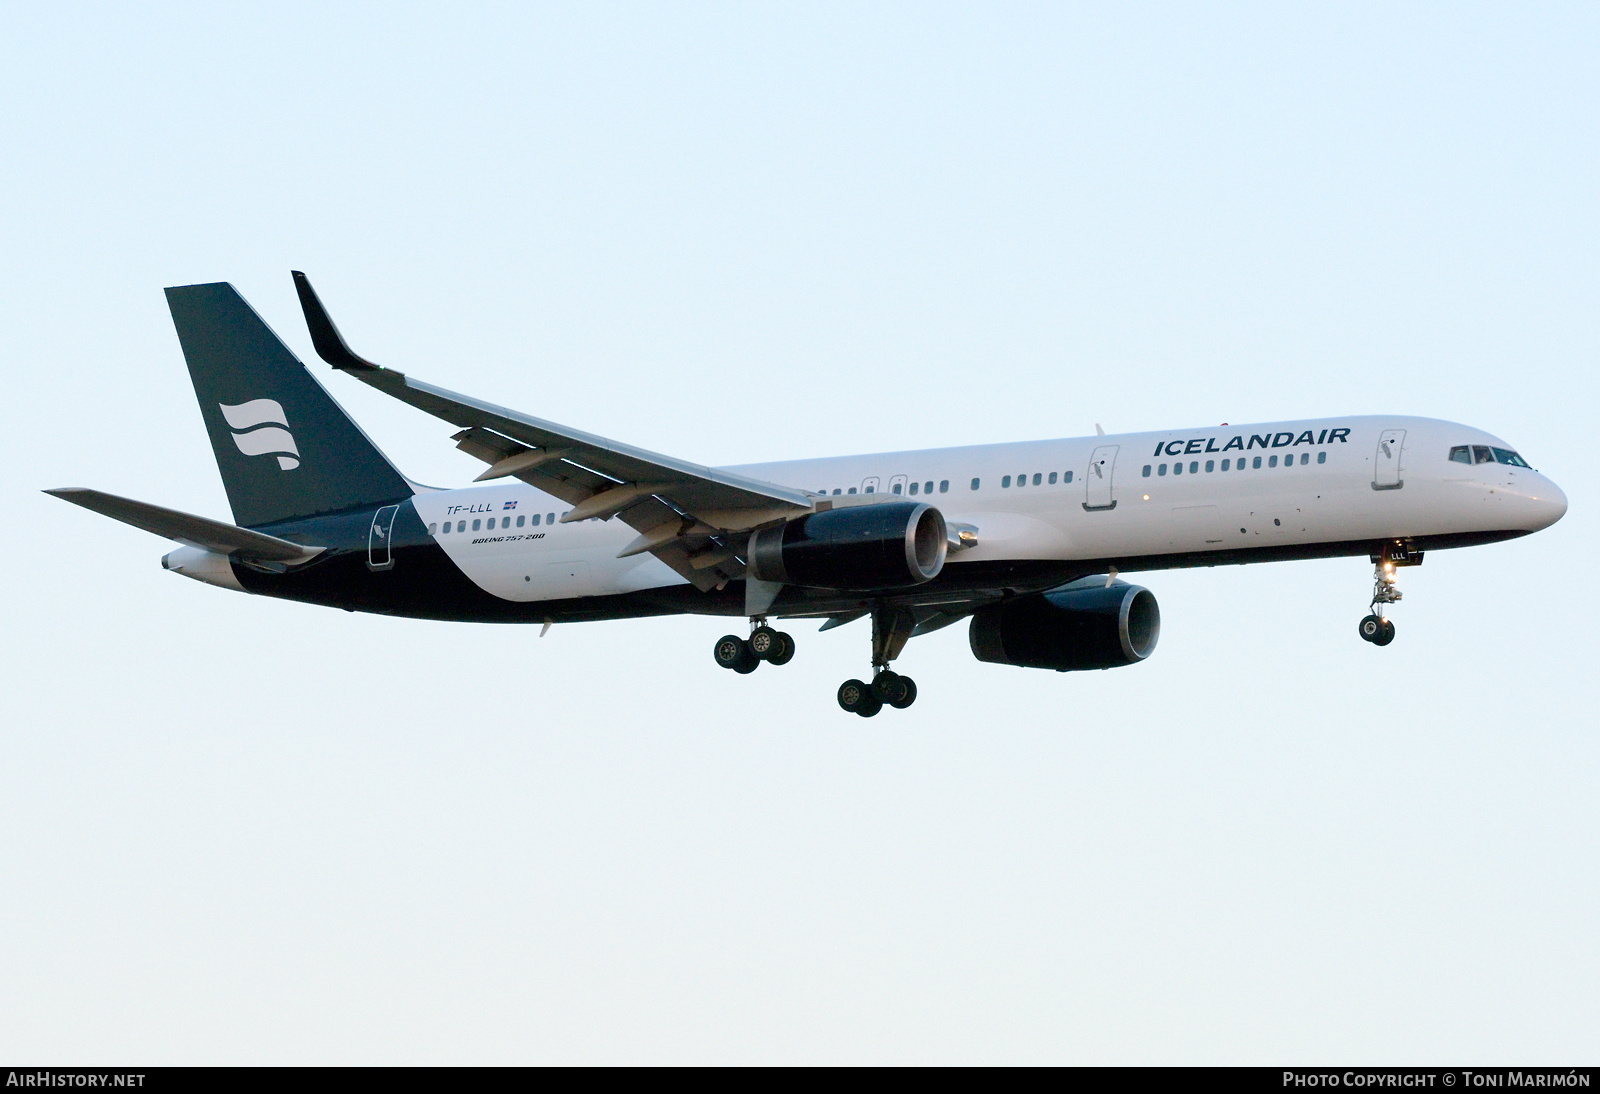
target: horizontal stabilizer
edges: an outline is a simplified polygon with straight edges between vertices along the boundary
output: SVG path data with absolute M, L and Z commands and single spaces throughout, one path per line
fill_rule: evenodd
M 202 517 L 85 488 L 56 488 L 44 492 L 135 527 L 188 545 L 250 561 L 285 563 L 305 562 L 321 553 L 325 548 L 304 546 L 280 538 Z

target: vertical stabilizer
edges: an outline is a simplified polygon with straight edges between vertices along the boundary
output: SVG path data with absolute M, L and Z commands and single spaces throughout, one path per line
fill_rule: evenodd
M 167 298 L 236 523 L 246 526 L 401 501 L 414 493 L 404 478 L 229 283 L 166 288 Z

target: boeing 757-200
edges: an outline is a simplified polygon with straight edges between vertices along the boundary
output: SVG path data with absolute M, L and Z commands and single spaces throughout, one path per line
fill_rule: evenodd
M 458 448 L 487 465 L 470 487 L 440 490 L 414 483 L 394 467 L 229 283 L 174 287 L 165 291 L 236 523 L 230 524 L 78 487 L 49 493 L 183 544 L 161 560 L 168 570 L 228 589 L 374 613 L 445 620 L 542 624 L 686 613 L 747 618 L 750 630 L 717 640 L 714 662 L 739 674 L 790 661 L 796 643 L 770 621 L 809 617 L 827 629 L 870 617 L 872 673 L 838 687 L 839 706 L 863 717 L 915 701 L 915 683 L 891 668 L 910 638 L 968 619 L 971 650 L 980 661 L 1062 671 L 1137 664 L 1154 652 L 1161 622 L 1154 595 L 1116 576 L 1141 570 L 1363 555 L 1375 565 L 1373 597 L 1358 633 L 1380 647 L 1393 640 L 1397 569 L 1421 563 L 1426 551 L 1497 542 L 1547 528 L 1567 511 L 1564 494 L 1505 441 L 1472 427 L 1419 417 L 1371 415 L 1049 440 L 712 468 L 630 446 L 433 386 L 362 359 L 349 348 L 303 274 L 293 275 L 316 352 L 334 368 L 451 424 Z

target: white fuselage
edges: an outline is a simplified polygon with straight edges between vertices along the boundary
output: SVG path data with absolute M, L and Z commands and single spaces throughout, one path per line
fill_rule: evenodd
M 1480 430 L 1438 420 L 1411 417 L 1367 416 L 1064 439 L 748 465 L 730 470 L 818 494 L 912 496 L 936 506 L 947 519 L 977 528 L 977 546 L 950 555 L 947 567 L 994 561 L 1120 559 L 1128 569 L 1176 564 L 1171 557 L 1252 548 L 1351 543 L 1397 538 L 1532 532 L 1556 522 L 1566 510 L 1566 498 L 1555 484 L 1532 469 L 1495 462 L 1466 464 L 1449 460 L 1450 448 L 1465 445 L 1510 446 Z M 496 597 L 521 602 L 616 594 L 685 583 L 684 579 L 648 553 L 618 559 L 617 555 L 637 534 L 619 520 L 559 523 L 568 506 L 524 483 L 509 481 L 475 488 L 421 492 L 413 502 L 433 538 L 471 581 Z

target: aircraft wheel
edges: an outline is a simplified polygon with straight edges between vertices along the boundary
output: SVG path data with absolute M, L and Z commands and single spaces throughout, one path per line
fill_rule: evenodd
M 904 693 L 901 698 L 890 702 L 892 706 L 898 709 L 904 709 L 909 707 L 915 702 L 917 695 L 917 689 L 913 680 L 906 676 L 900 676 L 900 680 L 904 686 Z
M 872 697 L 869 686 L 859 679 L 850 679 L 841 684 L 837 692 L 837 699 L 841 708 L 849 713 L 862 714 L 864 707 L 872 705 L 875 701 Z
M 783 636 L 773 628 L 763 625 L 753 629 L 748 642 L 751 652 L 759 659 L 774 662 L 784 649 Z
M 766 659 L 775 666 L 786 664 L 793 658 L 796 647 L 795 640 L 787 632 L 775 632 L 782 641 L 782 649 Z
M 875 675 L 871 688 L 872 695 L 881 703 L 886 703 L 898 708 L 907 705 L 906 695 L 911 694 L 909 679 L 886 669 Z
M 759 660 L 750 648 L 749 643 L 735 635 L 729 634 L 719 639 L 714 647 L 714 658 L 720 667 L 744 674 L 753 671 L 759 664 Z
M 1383 631 L 1384 621 L 1374 614 L 1370 614 L 1361 620 L 1359 627 L 1359 633 L 1363 640 L 1373 643 L 1377 642 Z
M 868 718 L 872 717 L 879 713 L 883 706 L 882 702 L 873 697 L 869 692 L 863 705 L 856 711 L 860 716 Z
M 1386 619 L 1381 621 L 1381 632 L 1379 636 L 1373 640 L 1376 645 L 1381 646 L 1385 646 L 1391 643 L 1394 639 L 1396 633 L 1394 624 L 1390 621 Z

